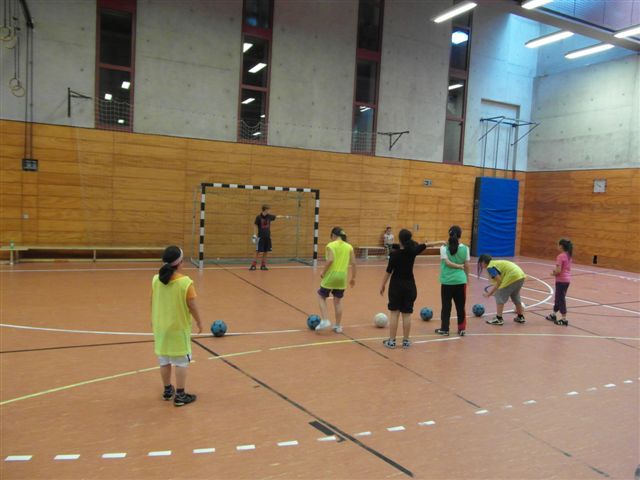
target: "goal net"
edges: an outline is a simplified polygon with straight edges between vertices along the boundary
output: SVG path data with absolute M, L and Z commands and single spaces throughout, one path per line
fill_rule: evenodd
M 270 214 L 282 217 L 271 223 L 271 236 L 274 248 L 269 254 L 270 261 L 289 262 L 299 262 L 315 266 L 317 259 L 319 209 L 319 190 L 307 188 L 285 187 L 212 183 L 202 183 L 194 199 L 194 219 L 192 231 L 192 248 L 191 261 L 201 269 L 205 263 L 237 263 L 249 261 L 255 256 L 256 245 L 251 242 L 256 216 L 260 214 L 262 205 L 270 205 Z

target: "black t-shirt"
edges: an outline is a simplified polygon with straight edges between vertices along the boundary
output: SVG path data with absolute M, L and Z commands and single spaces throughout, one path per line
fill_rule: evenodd
M 418 255 L 426 249 L 426 245 L 424 244 L 415 244 L 409 248 L 401 249 L 396 249 L 391 252 L 386 272 L 392 274 L 391 281 L 401 282 L 404 283 L 409 282 L 414 283 L 413 269 L 415 258 Z
M 271 222 L 276 220 L 276 216 L 269 214 L 265 215 L 259 214 L 256 218 L 254 223 L 258 228 L 258 237 L 263 238 L 270 238 L 270 226 Z

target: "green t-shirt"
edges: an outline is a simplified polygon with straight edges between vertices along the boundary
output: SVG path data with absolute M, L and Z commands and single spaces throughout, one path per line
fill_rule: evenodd
M 187 293 L 193 282 L 187 275 L 170 281 L 166 286 L 161 282 L 156 274 L 152 281 L 152 321 L 156 355 L 169 356 L 181 356 L 191 354 L 191 344 L 190 340 L 192 319 L 187 303 Z
M 455 255 L 451 254 L 447 245 L 442 246 L 440 250 L 441 258 L 440 283 L 444 285 L 459 285 L 467 283 L 467 276 L 464 270 L 450 267 L 446 265 L 444 258 L 445 255 L 451 262 L 458 264 L 462 264 L 470 259 L 468 246 L 460 243 Z
M 325 274 L 321 282 L 321 287 L 328 289 L 346 289 L 347 285 L 347 275 L 350 262 L 351 254 L 353 250 L 352 246 L 348 243 L 340 239 L 327 243 L 326 250 L 332 252 L 333 262 Z

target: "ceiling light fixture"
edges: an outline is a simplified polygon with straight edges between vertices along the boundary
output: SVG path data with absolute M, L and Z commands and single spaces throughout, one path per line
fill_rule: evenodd
M 261 132 L 259 131 L 252 134 L 254 136 L 260 136 L 261 134 Z
M 558 41 L 565 39 L 574 35 L 573 32 L 567 31 L 559 31 L 553 33 L 536 38 L 525 43 L 525 47 L 530 48 L 535 48 Z
M 108 93 L 105 93 L 104 98 L 106 100 L 112 100 L 112 94 Z
M 465 32 L 460 30 L 457 30 L 452 33 L 452 37 L 451 40 L 452 44 L 457 45 L 467 42 L 468 40 L 469 35 Z
M 252 43 L 244 42 L 243 45 L 243 53 L 247 52 L 251 47 L 252 49 L 253 44 Z
M 441 23 L 452 18 L 470 10 L 476 7 L 477 5 L 476 3 L 469 1 L 464 1 L 442 12 L 431 20 L 436 23 Z
M 549 3 L 554 0 L 530 0 L 526 1 L 521 4 L 522 8 L 529 9 L 534 9 Z
M 129 89 L 130 87 L 130 82 L 126 81 L 123 81 L 121 85 L 121 88 L 124 89 Z
M 454 90 L 460 88 L 461 88 L 465 85 L 461 84 L 451 84 L 453 85 L 449 85 L 448 88 L 449 91 Z
M 614 45 L 605 43 L 601 43 L 593 46 L 577 50 L 572 51 L 566 54 L 565 53 L 565 58 L 570 59 L 574 59 L 589 55 L 598 53 L 614 48 Z
M 117 122 L 119 124 L 124 124 L 125 122 L 125 120 L 123 119 L 118 119 Z
M 255 65 L 250 69 L 248 71 L 251 73 L 256 73 L 258 72 L 267 66 L 267 64 L 263 63 L 259 63 Z
M 254 101 L 256 99 L 252 97 L 251 97 L 249 98 L 248 98 L 241 102 L 242 104 L 246 104 L 245 105 L 250 103 Z
M 617 32 L 614 35 L 614 37 L 619 38 L 624 38 L 633 36 L 640 35 L 640 24 L 638 25 L 632 26 Z

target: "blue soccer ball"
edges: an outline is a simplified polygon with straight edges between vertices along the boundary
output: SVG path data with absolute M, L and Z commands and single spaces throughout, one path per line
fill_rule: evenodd
M 211 326 L 211 331 L 212 333 L 215 337 L 219 337 L 224 336 L 227 331 L 227 326 L 225 322 L 221 320 L 215 320 Z
M 473 314 L 477 317 L 481 317 L 485 313 L 485 309 L 484 305 L 480 304 L 475 304 L 474 306 L 473 304 L 472 310 Z
M 425 307 L 420 310 L 420 316 L 422 320 L 427 321 L 431 320 L 433 316 L 433 312 L 430 308 L 426 307 Z
M 313 314 L 308 317 L 307 322 L 308 328 L 311 330 L 315 330 L 315 329 L 320 322 L 321 320 L 319 316 L 314 314 Z

